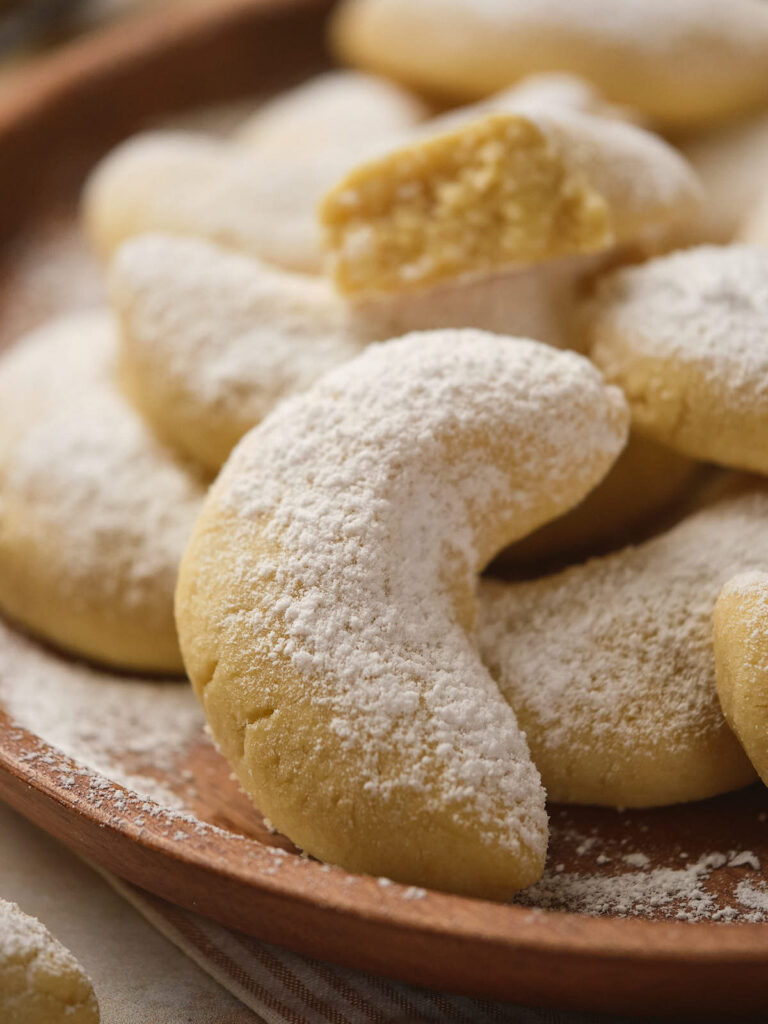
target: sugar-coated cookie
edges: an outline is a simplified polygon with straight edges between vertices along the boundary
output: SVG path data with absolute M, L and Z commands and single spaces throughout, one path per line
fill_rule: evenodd
M 502 552 L 494 567 L 503 574 L 539 562 L 550 562 L 576 558 L 627 543 L 640 533 L 654 527 L 660 519 L 685 502 L 688 495 L 697 490 L 697 483 L 707 480 L 709 474 L 699 463 L 636 433 L 632 433 L 626 446 L 605 478 L 574 508 L 562 516 L 548 523 Z
M 432 111 L 424 100 L 388 79 L 351 70 L 333 70 L 313 77 L 296 87 L 279 93 L 274 98 L 263 103 L 235 131 L 236 140 L 252 147 L 259 153 L 273 153 L 283 156 L 293 155 L 300 161 L 320 150 L 340 148 L 354 152 L 364 145 L 375 144 L 383 137 L 395 134 L 429 117 Z M 540 90 L 558 91 L 561 101 L 576 104 L 598 103 L 600 99 L 578 80 L 570 79 L 566 82 L 541 83 Z
M 121 325 L 121 379 L 132 400 L 162 437 L 215 471 L 222 465 L 235 443 L 283 397 L 307 389 L 323 372 L 355 356 L 364 347 L 347 326 L 347 310 L 324 279 L 288 273 L 197 239 L 142 235 L 120 247 L 110 273 L 112 304 Z
M 105 157 L 92 173 L 84 190 L 83 211 L 87 234 L 97 250 L 105 256 L 129 236 L 154 231 L 204 237 L 292 270 L 317 273 L 322 269 L 322 249 L 315 214 L 316 203 L 338 178 L 390 133 L 402 132 L 417 123 L 427 112 L 421 103 L 396 86 L 363 76 L 339 74 L 283 95 L 251 119 L 232 140 L 221 140 L 189 132 L 150 131 L 127 140 Z M 356 106 L 355 129 L 338 123 L 339 109 Z
M 100 1014 L 92 983 L 72 953 L 53 937 L 40 921 L 24 913 L 16 904 L 0 899 L 0 1020 L 5 1024 L 99 1024 Z
M 545 71 L 568 71 L 592 80 L 610 101 L 628 105 L 667 127 L 685 128 L 741 113 L 768 99 L 768 10 L 760 0 L 578 0 L 347 0 L 338 7 L 331 28 L 331 40 L 339 56 L 368 70 L 384 74 L 415 87 L 462 99 L 485 96 L 529 74 Z
M 182 666 L 173 619 L 173 594 L 178 564 L 205 490 L 202 479 L 154 438 L 140 418 L 119 393 L 116 382 L 117 333 L 107 313 L 95 312 L 68 316 L 43 327 L 21 341 L 0 361 L 0 609 L 33 633 L 70 652 L 117 667 L 162 672 L 181 672 Z
M 714 641 L 718 693 L 724 715 L 761 778 L 768 786 L 768 660 L 765 655 L 768 645 L 768 573 L 763 565 L 760 571 L 755 570 L 743 573 L 728 581 L 719 595 L 714 611 Z M 755 558 L 755 564 L 763 563 L 763 559 Z
M 661 139 L 634 125 L 552 106 L 522 102 L 510 108 L 470 117 L 451 115 L 420 130 L 413 140 L 365 161 L 345 175 L 326 196 L 318 209 L 337 287 L 348 294 L 400 291 L 433 286 L 447 279 L 542 263 L 563 257 L 599 252 L 627 243 L 654 243 L 689 222 L 698 208 L 699 185 L 684 159 Z
M 478 632 L 481 656 L 518 717 L 549 798 L 556 801 L 634 807 L 661 805 L 701 799 L 744 786 L 754 779 L 752 767 L 722 716 L 717 696 L 711 617 L 720 588 L 731 576 L 752 566 L 768 569 L 768 486 L 745 477 L 663 535 L 530 583 L 483 582 L 479 601 Z
M 624 400 L 583 357 L 525 340 L 447 329 L 377 345 L 326 376 L 308 392 L 282 403 L 239 444 L 213 487 L 181 565 L 176 610 L 185 663 L 215 737 L 247 793 L 279 829 L 310 854 L 350 869 L 481 896 L 505 896 L 537 879 L 544 863 L 547 830 L 543 790 L 514 715 L 483 666 L 469 634 L 474 616 L 476 574 L 501 547 L 573 505 L 601 478 L 625 443 L 628 419 Z
M 768 474 L 768 448 L 765 442 L 768 430 L 768 249 L 740 246 L 720 247 L 702 246 L 618 271 L 603 278 L 585 314 L 585 347 L 610 381 L 619 385 L 628 397 L 635 429 L 689 456 L 730 466 Z

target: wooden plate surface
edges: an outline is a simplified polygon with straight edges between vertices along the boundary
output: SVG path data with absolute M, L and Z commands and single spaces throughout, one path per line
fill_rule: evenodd
M 648 920 L 616 915 L 616 899 L 598 916 L 471 900 L 350 875 L 299 856 L 288 840 L 272 833 L 233 783 L 226 765 L 200 730 L 173 761 L 154 775 L 193 812 L 186 816 L 94 774 L 4 712 L 0 671 L 0 797 L 84 856 L 140 886 L 229 926 L 315 956 L 419 984 L 531 1004 L 637 1013 L 747 1014 L 763 1011 L 768 980 L 768 923 L 726 923 L 740 884 L 765 888 L 768 877 L 768 790 L 759 787 L 706 803 L 642 813 L 554 807 L 550 863 L 566 877 L 618 878 L 698 863 L 705 855 L 723 854 L 704 882 L 716 921 L 675 921 L 676 901 L 643 907 Z M 72 298 L 97 286 L 73 232 L 77 191 L 88 166 L 117 139 L 174 111 L 279 87 L 325 66 L 321 28 L 330 3 L 319 0 L 221 0 L 165 10 L 68 48 L 37 68 L 0 82 L 0 347 L 23 329 L 72 304 Z M 38 269 L 38 256 L 56 250 L 70 277 L 56 285 Z M 130 770 L 152 774 L 152 765 L 133 765 Z

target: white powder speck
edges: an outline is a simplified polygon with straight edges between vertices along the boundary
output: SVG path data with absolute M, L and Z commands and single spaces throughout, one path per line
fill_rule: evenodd
M 634 852 L 623 856 L 622 860 L 630 866 L 642 870 L 646 869 L 651 863 L 648 856 L 641 852 Z

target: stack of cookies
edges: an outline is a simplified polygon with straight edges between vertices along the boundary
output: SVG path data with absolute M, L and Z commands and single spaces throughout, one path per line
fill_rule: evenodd
M 218 745 L 256 806 L 306 853 L 353 870 L 472 895 L 505 898 L 540 877 L 548 843 L 546 800 L 639 808 L 703 799 L 768 777 L 768 109 L 768 4 L 749 0 L 345 0 L 329 28 L 335 54 L 357 69 L 331 71 L 262 105 L 227 139 L 182 132 L 152 132 L 124 142 L 93 171 L 83 194 L 83 225 L 109 277 L 109 306 L 38 328 L 0 363 L 0 607 L 12 620 L 61 649 L 119 670 L 189 674 Z

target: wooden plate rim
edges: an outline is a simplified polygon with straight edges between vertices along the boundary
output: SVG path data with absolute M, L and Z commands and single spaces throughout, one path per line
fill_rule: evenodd
M 430 935 L 441 934 L 475 943 L 494 942 L 541 952 L 618 960 L 627 957 L 652 961 L 722 963 L 746 958 L 768 963 L 768 925 L 743 923 L 651 921 L 541 910 L 480 900 L 428 890 L 426 900 L 403 898 L 404 885 L 380 886 L 373 877 L 349 875 L 337 868 L 332 874 L 320 863 L 290 855 L 282 858 L 279 871 L 273 875 L 263 873 L 274 866 L 274 854 L 255 840 L 219 829 L 199 835 L 193 827 L 185 828 L 173 812 L 110 781 L 110 789 L 138 805 L 153 803 L 152 827 L 136 825 L 136 817 L 147 817 L 132 807 L 121 827 L 116 826 L 112 814 L 80 799 L 79 788 L 61 785 L 56 776 L 62 772 L 76 774 L 81 766 L 0 712 L 0 789 L 13 796 L 14 782 L 21 782 L 62 807 L 126 842 L 139 842 L 147 852 L 165 860 L 192 866 L 292 903 L 310 905 L 332 914 L 350 915 L 374 924 L 396 925 Z M 211 865 L 210 835 L 228 844 L 228 856 L 237 855 L 236 863 L 228 867 Z M 367 901 L 362 904 L 360 884 L 350 888 L 347 877 L 366 884 Z M 168 837 L 171 830 L 184 831 L 184 839 Z M 128 879 L 146 888 L 146 877 Z M 161 897 L 165 895 L 162 885 L 151 890 Z

